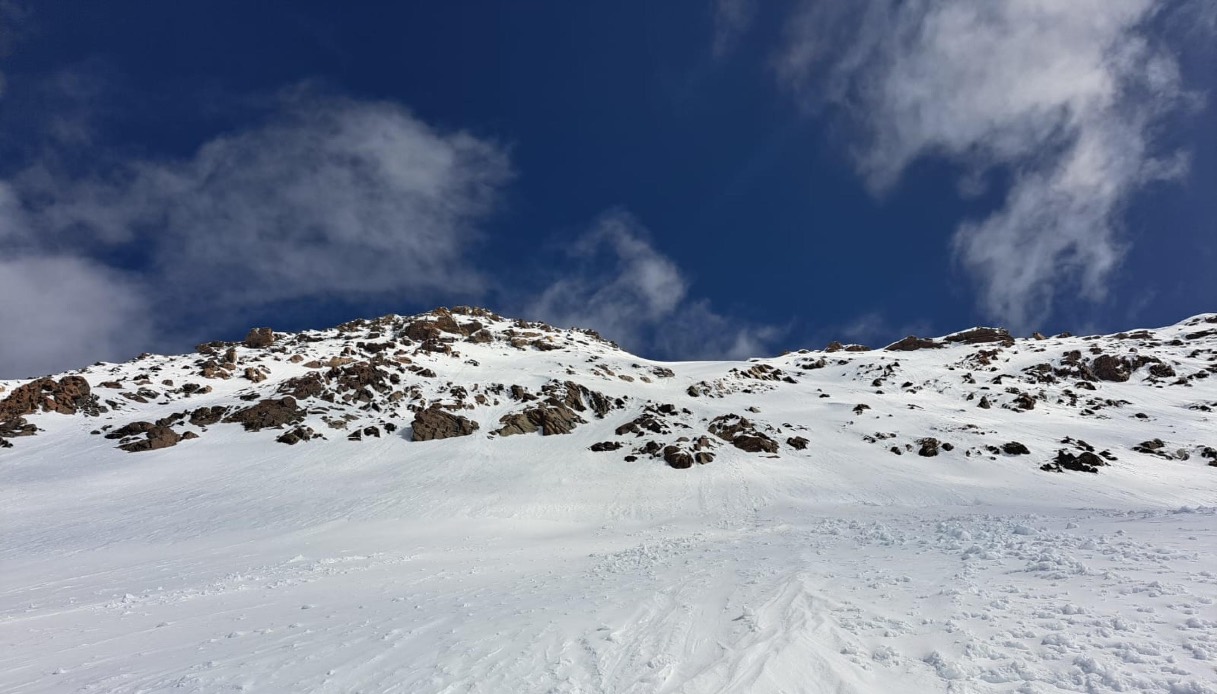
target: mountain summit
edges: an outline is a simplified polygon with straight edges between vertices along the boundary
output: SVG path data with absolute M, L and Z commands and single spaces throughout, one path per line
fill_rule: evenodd
M 937 338 L 911 336 L 881 348 L 841 344 L 738 362 L 656 362 L 629 354 L 593 332 L 505 318 L 483 309 L 458 307 L 292 334 L 256 327 L 242 342 L 209 342 L 187 355 L 150 355 L 41 378 L 0 382 L 0 618 L 8 647 L 0 659 L 0 689 L 19 691 L 159 691 L 812 692 L 943 691 L 965 682 L 970 691 L 1212 692 L 1217 654 L 1217 539 L 1217 314 L 1200 315 L 1172 326 L 1096 336 L 1018 337 L 981 326 Z

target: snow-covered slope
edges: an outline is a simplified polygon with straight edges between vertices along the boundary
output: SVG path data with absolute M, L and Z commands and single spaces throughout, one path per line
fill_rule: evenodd
M 348 323 L 333 330 L 292 335 L 253 330 L 245 343 L 201 345 L 197 354 L 144 357 L 43 379 L 0 383 L 0 691 L 515 692 L 1025 692 L 1076 691 L 1217 692 L 1217 315 L 1199 316 L 1174 326 L 1106 336 L 1015 339 L 985 328 L 873 350 L 841 345 L 745 362 L 658 363 L 629 355 L 593 333 L 510 320 L 476 308 Z

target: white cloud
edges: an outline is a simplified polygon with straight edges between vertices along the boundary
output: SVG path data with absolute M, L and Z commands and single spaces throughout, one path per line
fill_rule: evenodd
M 688 300 L 689 282 L 679 267 L 650 242 L 648 232 L 632 216 L 619 210 L 603 215 L 589 230 L 570 244 L 565 272 L 526 305 L 525 313 L 559 325 L 591 327 L 630 350 L 680 358 L 741 358 L 762 355 L 782 331 L 775 327 L 729 318 L 712 310 L 707 302 Z
M 478 222 L 493 209 L 498 192 L 511 175 L 505 150 L 468 134 L 438 132 L 395 104 L 296 94 L 285 99 L 281 110 L 262 126 L 214 138 L 187 159 L 119 161 L 105 176 L 71 177 L 52 167 L 53 154 L 0 187 L 0 255 L 21 251 L 24 261 L 9 263 L 10 282 L 31 277 L 19 265 L 61 261 L 60 271 L 98 269 L 90 258 L 144 258 L 138 269 L 147 305 L 204 331 L 239 327 L 243 313 L 280 301 L 407 295 L 412 302 L 477 296 L 485 279 L 467 263 L 469 250 L 479 239 Z M 4 332 L 5 351 L 30 354 L 55 337 L 40 331 Z M 45 296 L 39 311 L 76 317 L 75 292 Z M 115 320 L 125 317 L 131 286 L 113 280 Z M 81 280 L 101 295 L 118 273 L 98 271 Z M 108 303 L 96 302 L 89 307 L 104 312 Z
M 961 224 L 954 238 L 953 252 L 980 285 L 979 303 L 987 314 L 1022 329 L 1046 317 L 1063 287 L 1091 300 L 1103 299 L 1108 282 L 1124 254 L 1120 220 L 1123 205 L 1149 180 L 1179 176 L 1186 168 L 1186 158 L 1158 151 L 1153 130 L 1163 116 L 1188 102 L 1172 52 L 1150 38 L 1147 27 L 1162 4 L 1144 0 L 1015 0 L 993 3 L 964 0 L 889 0 L 871 3 L 806 3 L 794 21 L 776 66 L 781 79 L 812 104 L 841 106 L 860 130 L 854 161 L 872 189 L 881 194 L 896 184 L 912 162 L 929 154 L 951 158 L 963 166 L 962 188 L 973 190 L 986 171 L 1001 167 L 1013 176 L 1004 206 L 988 218 Z
M 118 273 L 79 257 L 47 255 L 27 258 L 20 257 L 0 259 L 0 324 L 3 328 L 3 337 L 0 341 L 0 362 L 3 378 L 36 376 L 82 366 L 100 360 L 119 361 L 129 359 L 148 346 L 152 339 L 150 312 L 144 291 Z

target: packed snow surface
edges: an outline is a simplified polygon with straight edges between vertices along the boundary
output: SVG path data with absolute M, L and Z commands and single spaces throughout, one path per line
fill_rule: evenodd
M 554 345 L 511 343 L 512 322 L 482 315 L 489 341 L 450 340 L 449 351 L 415 350 L 397 363 L 430 368 L 432 376 L 404 371 L 396 406 L 313 399 L 306 423 L 326 436 L 289 446 L 275 440 L 284 430 L 245 431 L 238 423 L 177 428 L 202 434 L 166 449 L 129 453 L 92 431 L 212 405 L 247 406 L 311 371 L 308 362 L 350 354 L 356 342 L 392 337 L 385 325 L 358 325 L 279 340 L 272 349 L 235 346 L 240 365 L 257 364 L 268 378 L 198 378 L 200 355 L 154 356 L 75 371 L 114 404 L 97 416 L 32 413 L 38 435 L 11 438 L 0 462 L 0 692 L 835 692 L 1217 692 L 1217 470 L 1202 451 L 1217 444 L 1217 378 L 1195 377 L 1217 362 L 1217 317 L 1201 317 L 1136 338 L 1059 338 L 898 351 L 803 352 L 747 362 L 658 363 L 638 358 L 583 332 L 531 327 Z M 501 418 L 528 406 L 502 392 L 475 405 L 471 398 L 492 384 L 521 385 L 534 395 L 552 380 L 575 382 L 624 403 L 562 435 L 495 435 Z M 638 449 L 649 440 L 681 446 L 706 434 L 709 421 L 728 413 L 745 417 L 780 446 L 775 454 L 749 452 L 715 437 L 713 462 L 679 470 Z M 1156 379 L 1139 366 L 1126 381 L 1093 381 L 1094 390 L 1077 389 L 1077 378 L 1029 379 L 1038 363 L 1069 369 L 1072 349 L 1087 359 L 1104 354 L 1156 356 L 1175 373 Z M 412 441 L 408 406 L 437 402 L 481 424 L 472 436 Z M 1069 437 L 1113 457 L 1098 473 L 1044 471 Z M 664 402 L 674 405 L 669 434 L 616 435 L 613 430 Z M 146 403 L 98 388 L 110 380 L 133 392 L 143 379 Z M 930 458 L 917 453 L 928 437 L 953 446 Z M 191 379 L 214 387 L 188 397 L 175 389 Z M 348 442 L 348 432 L 373 424 L 379 434 Z M 1029 455 L 991 450 L 1008 442 L 1022 443 Z M 592 453 L 591 444 L 616 440 L 621 450 Z M 1160 452 L 1131 450 L 1153 438 L 1165 443 Z M 453 400 L 453 385 L 468 391 L 463 410 Z M 26 381 L 7 381 L 1 399 Z

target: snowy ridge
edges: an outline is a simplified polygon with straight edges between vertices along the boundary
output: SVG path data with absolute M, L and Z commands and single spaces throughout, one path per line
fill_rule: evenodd
M 660 363 L 630 355 L 594 333 L 505 318 L 481 309 L 461 307 L 289 335 L 254 329 L 243 343 L 207 343 L 190 355 L 152 355 L 41 379 L 0 382 L 0 613 L 0 691 L 664 692 L 1077 691 L 1217 692 L 1217 313 L 1167 327 L 1103 336 L 1016 337 L 982 327 L 937 338 L 907 338 L 880 350 L 841 345 L 743 362 Z

